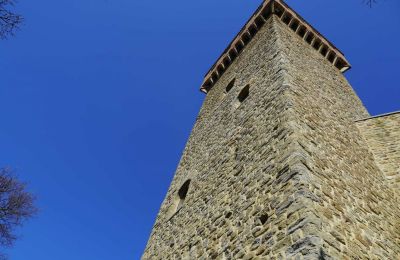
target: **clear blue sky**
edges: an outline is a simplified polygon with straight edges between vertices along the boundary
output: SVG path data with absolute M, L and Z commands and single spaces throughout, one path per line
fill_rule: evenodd
M 228 0 L 176 1 L 100 0 L 20 0 L 16 8 L 25 16 L 26 22 L 15 38 L 0 42 L 0 114 L 2 123 L 0 127 L 0 166 L 13 166 L 21 178 L 29 183 L 30 190 L 38 196 L 39 215 L 19 230 L 21 237 L 8 252 L 12 260 L 72 260 L 140 259 L 160 205 L 164 197 L 195 119 L 204 97 L 198 90 L 204 74 L 261 1 Z M 386 0 L 371 10 L 363 5 L 360 0 L 304 1 L 286 1 L 347 55 L 354 68 L 346 74 L 372 115 L 400 110 L 399 74 L 400 70 L 400 1 Z

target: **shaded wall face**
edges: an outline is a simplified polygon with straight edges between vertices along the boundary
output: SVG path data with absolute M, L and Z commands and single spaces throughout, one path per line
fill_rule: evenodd
M 255 256 L 266 257 L 278 256 L 283 257 L 287 254 L 298 254 L 294 250 L 311 247 L 320 241 L 316 238 L 310 238 L 309 243 L 295 244 L 302 236 L 302 232 L 296 225 L 300 218 L 299 211 L 306 207 L 302 198 L 307 192 L 300 182 L 302 169 L 295 168 L 298 159 L 293 151 L 297 149 L 291 137 L 294 133 L 289 124 L 289 109 L 291 105 L 287 97 L 287 88 L 283 84 L 284 71 L 282 71 L 280 47 L 277 43 L 277 38 L 274 19 L 269 19 L 263 27 L 208 94 L 186 147 L 175 176 L 161 209 L 144 255 L 142 259 L 182 259 L 212 259 L 224 257 L 228 259 L 238 259 Z M 190 187 L 182 206 L 177 210 L 177 195 L 181 187 L 190 178 Z M 245 86 L 249 86 L 248 98 L 239 98 Z M 226 86 L 235 78 L 234 86 L 227 93 Z
M 321 225 L 304 232 L 323 238 L 323 245 L 322 249 L 325 255 L 340 259 L 347 257 L 360 258 L 395 259 L 400 256 L 400 248 L 399 237 L 400 232 L 399 204 L 396 200 L 394 190 L 389 187 L 384 175 L 377 165 L 366 143 L 357 128 L 355 120 L 365 118 L 369 115 L 341 73 L 328 63 L 313 49 L 280 22 L 278 28 L 279 39 L 284 55 L 285 82 L 289 87 L 289 94 L 292 105 L 290 113 L 293 117 L 292 125 L 295 129 L 295 138 L 300 146 L 307 166 L 309 179 L 309 188 L 317 199 L 313 201 L 313 212 L 320 221 Z
M 368 119 L 357 121 L 357 125 L 365 139 L 379 167 L 384 173 L 388 181 L 394 190 L 398 192 L 399 196 L 400 186 L 400 112 L 394 113 L 394 114 Z

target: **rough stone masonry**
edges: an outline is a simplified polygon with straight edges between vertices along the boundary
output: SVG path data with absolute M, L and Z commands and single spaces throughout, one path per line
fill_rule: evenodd
M 371 118 L 342 73 L 350 67 L 342 53 L 282 1 L 265 1 L 219 59 L 206 76 L 202 89 L 207 95 L 153 229 L 142 259 L 400 259 L 400 205 L 399 200 L 400 158 L 400 112 Z

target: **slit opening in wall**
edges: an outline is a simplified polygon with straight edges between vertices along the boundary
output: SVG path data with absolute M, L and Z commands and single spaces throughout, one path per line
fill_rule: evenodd
M 228 93 L 233 87 L 235 83 L 235 79 L 232 79 L 226 87 L 225 92 Z
M 263 225 L 267 222 L 268 218 L 268 215 L 266 214 L 261 215 L 259 218 L 259 222 L 260 220 L 261 225 Z
M 187 196 L 187 194 L 189 190 L 191 180 L 187 180 L 181 187 L 178 192 L 179 201 L 177 209 L 178 211 L 181 208 Z
M 171 204 L 168 210 L 168 221 L 172 219 L 178 213 L 182 207 L 186 199 L 190 186 L 191 181 L 190 179 L 186 181 L 185 181 L 179 189 L 173 196 Z
M 239 105 L 245 101 L 249 95 L 249 93 L 250 85 L 248 85 L 244 87 L 239 94 L 237 100 L 238 98 L 239 104 Z

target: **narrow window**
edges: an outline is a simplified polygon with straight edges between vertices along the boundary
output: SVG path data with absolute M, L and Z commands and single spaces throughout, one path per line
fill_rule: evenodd
M 264 214 L 260 216 L 259 220 L 262 225 L 263 225 L 267 222 L 268 218 L 268 215 L 266 214 Z
M 191 180 L 189 179 L 182 185 L 173 198 L 173 200 L 169 208 L 167 213 L 168 215 L 168 221 L 172 219 L 180 210 L 182 207 L 188 193 L 190 185 Z
M 233 87 L 235 83 L 235 79 L 233 79 L 233 81 L 232 79 L 228 85 L 227 85 L 226 89 L 226 93 L 228 93 Z
M 239 94 L 238 96 L 238 100 L 241 104 L 249 95 L 249 91 L 250 85 L 246 85 L 248 86 L 245 86 Z
M 186 198 L 190 185 L 191 180 L 187 180 L 181 187 L 178 192 L 179 200 L 180 198 L 177 209 L 179 210 L 182 206 Z

